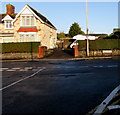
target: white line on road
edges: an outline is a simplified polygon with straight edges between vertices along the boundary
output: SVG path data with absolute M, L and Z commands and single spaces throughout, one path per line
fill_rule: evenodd
M 32 69 L 32 67 L 25 67 L 25 69 Z
M 17 71 L 14 69 L 7 69 L 9 70 L 5 70 L 8 71 Z
M 106 67 L 118 67 L 118 65 L 109 65 Z
M 26 69 L 21 69 L 18 71 L 29 71 Z
M 7 68 L 0 68 L 0 69 L 5 70 L 9 69 Z
M 14 69 L 21 69 L 19 68 L 11 68 Z
M 34 76 L 41 71 L 45 69 L 45 67 L 41 68 L 43 69 L 40 69 L 36 72 L 31 75 L 28 76 L 17 81 L 12 83 L 11 84 L 4 87 L 0 89 L 0 91 L 2 91 L 12 86 L 17 84 L 18 83 L 23 81 L 29 78 Z
M 120 89 L 120 85 L 116 87 L 109 95 L 98 107 L 96 111 L 95 111 L 93 115 L 100 114 L 102 113 L 105 108 L 108 104 L 113 98 Z
M 101 65 L 95 66 L 97 65 L 91 67 L 98 68 L 114 68 L 119 66 L 117 65 L 111 65 L 105 66 Z

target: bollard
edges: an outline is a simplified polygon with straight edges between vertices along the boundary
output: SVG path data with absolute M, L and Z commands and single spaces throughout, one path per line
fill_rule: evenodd
M 79 56 L 78 45 L 75 45 L 74 48 L 74 56 L 77 57 Z

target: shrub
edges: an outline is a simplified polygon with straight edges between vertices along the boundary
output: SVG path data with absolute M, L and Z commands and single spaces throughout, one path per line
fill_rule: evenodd
M 92 50 L 97 50 L 110 49 L 120 49 L 120 39 L 101 39 L 97 40 L 89 40 L 89 49 Z M 78 41 L 79 45 L 79 50 L 86 50 L 86 40 L 80 40 L 82 41 Z
M 26 52 L 27 53 L 34 52 L 38 52 L 38 48 L 40 44 L 40 42 L 23 42 L 19 43 L 4 43 L 0 44 L 1 46 L 2 44 L 2 53 L 22 53 Z

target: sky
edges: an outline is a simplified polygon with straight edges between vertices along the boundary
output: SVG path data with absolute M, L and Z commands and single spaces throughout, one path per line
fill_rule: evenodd
M 52 22 L 53 25 L 57 28 L 57 32 L 63 32 L 68 33 L 69 30 L 71 25 L 75 22 L 77 22 L 83 31 L 86 32 L 86 6 L 85 8 L 86 3 L 84 2 L 45 2 L 39 2 L 41 1 L 33 2 L 18 2 L 11 2 L 10 1 L 8 2 L 0 2 L 1 6 L 1 12 L 4 13 L 6 12 L 6 4 L 11 4 L 15 6 L 15 12 L 17 13 L 27 4 L 28 4 L 32 7 L 38 11 L 47 18 L 48 18 L 48 20 Z M 117 28 L 118 26 L 118 2 L 110 1 L 112 2 L 98 2 L 90 1 L 92 2 L 88 2 L 88 23 L 89 33 L 102 34 L 102 33 L 107 34 L 109 34 L 113 32 L 113 28 Z

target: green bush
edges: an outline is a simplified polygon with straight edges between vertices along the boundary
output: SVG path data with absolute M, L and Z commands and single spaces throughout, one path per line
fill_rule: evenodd
M 92 50 L 98 50 L 109 49 L 113 50 L 114 49 L 120 49 L 120 39 L 100 39 L 96 40 L 89 40 L 89 49 Z M 80 40 L 78 41 L 79 45 L 79 50 L 86 50 L 86 40 Z
M 2 53 L 27 53 L 34 52 L 38 52 L 38 48 L 40 44 L 40 42 L 23 42 L 19 43 L 4 43 L 0 44 L 1 46 L 2 44 Z

